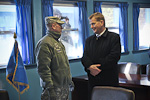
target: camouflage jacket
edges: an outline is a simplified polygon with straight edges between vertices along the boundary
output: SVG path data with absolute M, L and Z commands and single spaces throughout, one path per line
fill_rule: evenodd
M 36 53 L 36 57 L 37 63 L 38 73 L 42 81 L 42 86 L 45 90 L 46 89 L 50 90 L 51 94 L 55 96 L 57 94 L 54 91 L 60 88 L 69 88 L 69 85 L 72 84 L 70 69 L 68 59 L 66 54 L 64 45 L 57 39 L 59 39 L 61 34 L 60 33 L 52 32 L 48 31 L 46 37 L 45 35 L 42 39 L 41 38 L 37 44 L 35 52 Z

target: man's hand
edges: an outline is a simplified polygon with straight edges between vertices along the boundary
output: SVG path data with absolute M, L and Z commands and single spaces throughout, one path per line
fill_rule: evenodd
M 88 69 L 90 70 L 90 74 L 94 76 L 98 75 L 101 71 L 98 67 L 102 66 L 99 64 L 94 64 L 96 65 L 91 65 Z

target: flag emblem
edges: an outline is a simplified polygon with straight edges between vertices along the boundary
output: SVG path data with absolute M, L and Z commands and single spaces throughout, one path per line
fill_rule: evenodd
M 18 92 L 22 94 L 23 92 L 24 94 L 25 90 L 29 89 L 29 86 L 26 74 L 25 68 L 20 54 L 18 46 L 18 42 L 15 40 L 14 46 L 10 57 L 9 60 L 6 70 L 6 79 Z

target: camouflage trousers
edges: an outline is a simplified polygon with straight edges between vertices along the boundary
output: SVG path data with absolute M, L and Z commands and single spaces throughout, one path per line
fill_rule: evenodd
M 41 95 L 41 100 L 69 100 L 69 89 L 63 88 L 57 88 L 55 89 L 56 97 L 51 98 L 51 96 L 49 95 L 52 95 L 48 92 L 50 91 L 48 89 L 45 89 Z

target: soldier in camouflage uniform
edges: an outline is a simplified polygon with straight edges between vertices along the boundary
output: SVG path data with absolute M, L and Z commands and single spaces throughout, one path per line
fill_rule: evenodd
M 62 27 L 61 25 L 65 23 L 62 21 L 57 17 L 50 16 L 52 17 L 46 17 L 45 20 L 46 25 L 47 29 L 47 33 L 44 37 L 39 40 L 36 46 L 36 51 L 35 49 L 37 63 L 38 73 L 40 77 L 41 83 L 43 90 L 41 97 L 41 100 L 69 100 L 68 95 L 69 97 L 69 88 L 73 87 L 72 76 L 71 76 L 69 64 L 68 59 L 66 54 L 64 45 L 57 39 L 59 39 L 61 35 Z

